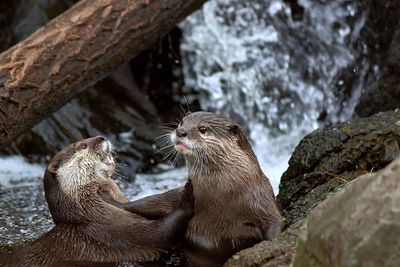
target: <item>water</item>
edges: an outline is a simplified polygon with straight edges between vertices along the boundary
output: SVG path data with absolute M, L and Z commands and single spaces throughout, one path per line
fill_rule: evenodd
M 32 164 L 27 162 L 23 157 L 17 156 L 12 156 L 8 157 L 0 158 L 0 167 L 1 165 L 0 174 L 0 185 L 8 188 L 17 185 L 22 182 L 34 181 L 37 180 L 37 177 L 43 177 L 44 173 L 44 166 L 37 164 Z
M 336 0 L 332 1 L 300 0 L 299 4 L 305 9 L 300 20 L 293 20 L 290 7 L 280 0 L 212 0 L 207 2 L 201 10 L 191 16 L 182 23 L 183 39 L 181 50 L 183 57 L 183 70 L 186 86 L 199 92 L 202 109 L 213 111 L 230 116 L 240 122 L 247 129 L 255 147 L 255 151 L 265 172 L 272 182 L 276 194 L 280 178 L 287 165 L 291 153 L 301 138 L 312 130 L 327 124 L 340 122 L 350 117 L 361 91 L 362 83 L 368 64 L 362 69 L 356 69 L 358 79 L 351 88 L 343 88 L 345 83 L 342 73 L 356 64 L 361 51 L 353 49 L 359 37 L 360 30 L 364 24 L 366 14 L 362 12 L 357 1 Z

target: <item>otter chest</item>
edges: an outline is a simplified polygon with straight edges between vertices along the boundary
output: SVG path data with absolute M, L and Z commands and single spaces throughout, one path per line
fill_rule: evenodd
M 217 244 L 206 236 L 204 235 L 198 234 L 191 237 L 191 242 L 196 246 L 205 249 L 209 250 L 217 248 Z
M 191 243 L 197 247 L 209 250 L 219 248 L 222 244 L 227 242 L 231 242 L 235 239 L 234 234 L 238 226 L 237 222 L 231 218 L 224 218 L 222 214 L 220 217 L 206 216 L 197 216 L 195 215 L 189 223 L 186 235 Z

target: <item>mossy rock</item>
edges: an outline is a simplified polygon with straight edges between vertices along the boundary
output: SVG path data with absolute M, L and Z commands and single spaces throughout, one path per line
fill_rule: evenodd
M 380 113 L 367 118 L 355 119 L 332 127 L 316 130 L 304 138 L 296 148 L 289 162 L 289 167 L 282 177 L 278 197 L 278 202 L 282 210 L 286 225 L 290 225 L 294 222 L 304 219 L 321 200 L 325 199 L 326 195 L 361 175 L 381 169 L 389 163 L 399 154 L 400 132 L 400 110 L 390 112 Z

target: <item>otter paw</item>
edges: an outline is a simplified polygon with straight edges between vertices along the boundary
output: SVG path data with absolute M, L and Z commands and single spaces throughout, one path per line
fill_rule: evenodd
M 180 203 L 180 207 L 183 208 L 193 209 L 194 207 L 194 201 L 195 201 L 193 192 L 193 188 L 191 180 L 188 180 L 185 185 L 184 188 L 181 198 Z

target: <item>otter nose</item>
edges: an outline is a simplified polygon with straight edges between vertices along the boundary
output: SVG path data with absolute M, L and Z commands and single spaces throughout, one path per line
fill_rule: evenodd
M 103 136 L 97 136 L 96 139 L 100 141 L 104 141 L 107 139 Z
M 186 131 L 184 129 L 180 128 L 181 129 L 176 129 L 176 135 L 179 137 L 186 137 L 187 135 Z

